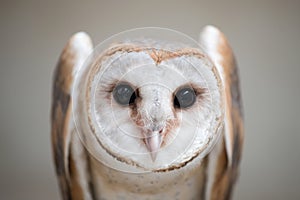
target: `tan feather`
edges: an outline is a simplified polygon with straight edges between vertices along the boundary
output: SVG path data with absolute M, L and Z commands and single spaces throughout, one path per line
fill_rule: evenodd
M 79 177 L 83 175 L 89 176 L 86 170 L 88 163 L 86 153 L 74 131 L 74 124 L 72 116 L 72 106 L 71 93 L 75 74 L 91 51 L 92 47 L 91 41 L 88 35 L 82 32 L 74 35 L 69 41 L 65 47 L 59 59 L 54 75 L 53 91 L 52 110 L 51 118 L 52 128 L 51 132 L 53 153 L 57 175 L 60 186 L 63 199 L 91 199 L 85 195 L 93 193 L 85 191 L 89 190 L 88 183 L 85 183 L 89 180 L 80 180 Z M 77 166 L 77 162 L 82 163 Z
M 212 179 L 211 184 L 210 191 L 208 191 L 211 200 L 215 200 L 230 199 L 232 188 L 237 178 L 239 164 L 243 142 L 244 135 L 243 128 L 243 123 L 242 102 L 240 94 L 239 86 L 238 71 L 232 50 L 228 42 L 223 33 L 220 32 L 216 27 L 209 26 L 204 29 L 200 36 L 200 42 L 216 66 L 219 71 L 225 90 L 225 125 L 223 141 L 220 144 L 219 150 L 217 154 L 211 154 L 215 156 L 215 163 L 213 167 Z

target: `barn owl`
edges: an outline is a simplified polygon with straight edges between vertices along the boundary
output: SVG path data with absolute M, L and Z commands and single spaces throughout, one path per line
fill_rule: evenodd
M 230 199 L 233 187 L 236 180 L 243 140 L 243 127 L 242 110 L 237 69 L 233 53 L 223 33 L 213 26 L 206 26 L 202 31 L 198 42 L 178 32 L 167 29 L 149 28 L 131 30 L 113 36 L 94 48 L 90 38 L 86 33 L 80 32 L 71 37 L 60 57 L 54 76 L 52 110 L 52 144 L 57 175 L 63 199 L 80 200 L 147 199 L 220 200 Z

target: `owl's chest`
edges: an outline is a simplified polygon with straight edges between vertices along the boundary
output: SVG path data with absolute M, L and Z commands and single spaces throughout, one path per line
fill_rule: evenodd
M 160 199 L 168 200 L 168 199 L 172 200 L 176 199 L 181 200 L 199 200 L 203 199 L 201 195 L 204 193 L 205 177 L 204 168 L 202 164 L 197 167 L 193 166 L 188 166 L 184 169 L 180 169 L 176 171 L 165 172 L 135 173 L 128 173 L 114 170 L 103 165 L 92 159 L 92 179 L 97 199 L 105 200 L 112 200 L 116 199 L 121 200 L 130 200 L 134 199 L 145 200 L 162 200 Z

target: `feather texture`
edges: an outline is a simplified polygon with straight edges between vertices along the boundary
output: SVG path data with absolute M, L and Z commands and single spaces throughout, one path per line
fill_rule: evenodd
M 52 142 L 55 165 L 63 200 L 132 199 L 189 199 L 212 200 L 229 200 L 237 178 L 243 140 L 243 118 L 237 68 L 233 53 L 224 35 L 216 27 L 208 26 L 201 33 L 199 43 L 204 49 L 179 43 L 148 39 L 130 39 L 114 43 L 98 52 L 96 47 L 89 58 L 93 48 L 89 36 L 84 33 L 77 33 L 69 40 L 60 57 L 54 76 L 52 111 Z M 132 105 L 120 106 L 113 98 L 113 92 L 119 82 L 126 83 L 133 87 L 138 99 Z M 189 86 L 197 93 L 195 104 L 190 108 L 181 110 L 173 106 L 174 94 L 180 88 Z M 152 130 L 158 132 L 158 126 L 164 140 L 154 160 L 145 145 L 147 138 L 142 138 Z
M 231 191 L 235 182 L 236 182 L 243 143 L 244 136 L 243 127 L 243 120 L 242 103 L 239 85 L 238 70 L 232 50 L 228 42 L 223 33 L 222 33 L 216 28 L 212 26 L 206 26 L 200 36 L 200 43 L 204 48 L 216 66 L 220 74 L 225 90 L 225 126 L 223 136 L 223 142 L 218 143 L 219 147 L 215 148 L 215 152 L 212 152 L 209 159 L 212 164 L 210 164 L 210 183 L 209 189 L 207 192 L 207 199 L 214 200 L 230 199 Z
M 91 199 L 92 193 L 90 190 L 88 180 L 89 182 L 87 167 L 88 169 L 88 161 L 86 152 L 79 140 L 78 136 L 75 133 L 75 128 L 72 116 L 72 101 L 71 96 L 75 74 L 81 66 L 86 58 L 91 52 L 92 48 L 91 40 L 87 34 L 81 32 L 76 34 L 69 40 L 62 53 L 55 71 L 54 78 L 51 121 L 52 125 L 52 145 L 56 171 L 61 190 L 62 196 L 64 200 Z

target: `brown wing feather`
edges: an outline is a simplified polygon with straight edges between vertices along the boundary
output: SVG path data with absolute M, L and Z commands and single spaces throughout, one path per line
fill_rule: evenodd
M 86 167 L 79 168 L 76 162 L 80 162 L 86 165 L 87 163 L 87 158 L 81 144 L 77 142 L 78 138 L 74 133 L 74 126 L 72 116 L 72 106 L 71 93 L 73 82 L 75 72 L 81 64 L 92 48 L 91 42 L 88 36 L 84 33 L 76 33 L 69 41 L 65 47 L 61 55 L 54 74 L 53 93 L 51 118 L 52 128 L 51 132 L 53 153 L 58 180 L 61 190 L 62 197 L 64 200 L 85 199 L 90 199 L 88 194 L 87 188 L 83 186 L 86 180 L 79 180 L 79 174 L 85 174 L 89 173 L 84 171 Z
M 242 103 L 239 85 L 238 70 L 232 50 L 225 37 L 219 30 L 210 26 L 205 28 L 200 38 L 201 42 L 211 58 L 219 70 L 222 78 L 225 90 L 226 105 L 225 106 L 226 111 L 225 118 L 224 140 L 221 144 L 219 152 L 216 159 L 213 181 L 210 193 L 210 200 L 226 200 L 230 199 L 233 187 L 238 175 L 239 167 L 244 136 L 243 125 Z

